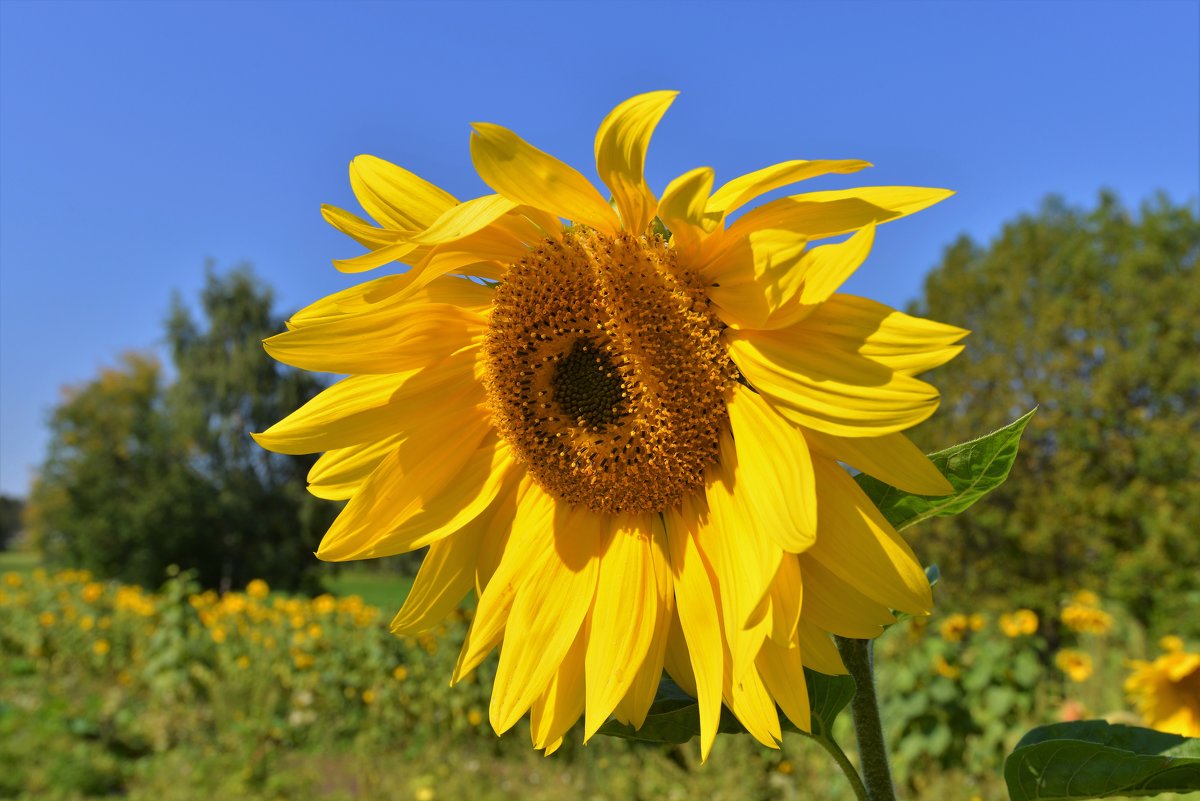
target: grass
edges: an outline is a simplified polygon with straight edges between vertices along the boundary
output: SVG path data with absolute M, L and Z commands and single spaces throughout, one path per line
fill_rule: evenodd
M 25 551 L 0 551 L 0 572 L 15 572 L 21 574 L 28 574 L 41 564 L 41 559 L 39 555 L 33 552 Z
M 331 593 L 338 596 L 358 595 L 368 604 L 378 607 L 389 613 L 398 611 L 407 596 L 412 583 L 412 577 L 389 572 L 356 568 L 343 568 L 332 572 L 325 580 L 326 586 Z

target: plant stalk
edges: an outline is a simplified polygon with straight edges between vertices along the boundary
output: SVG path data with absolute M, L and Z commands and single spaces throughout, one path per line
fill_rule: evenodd
M 881 720 L 873 670 L 873 641 L 847 638 L 835 637 L 836 644 L 846 667 L 856 684 L 856 691 L 851 704 L 852 719 L 858 746 L 862 776 L 869 801 L 896 801 L 895 789 L 892 781 L 889 760 Z

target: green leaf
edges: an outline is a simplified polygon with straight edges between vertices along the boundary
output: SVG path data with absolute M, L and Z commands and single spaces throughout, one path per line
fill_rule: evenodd
M 872 501 L 895 528 L 900 530 L 932 517 L 955 515 L 967 509 L 988 492 L 1001 485 L 1007 477 L 1015 459 L 1023 431 L 1035 412 L 1035 408 L 1012 423 L 986 436 L 930 454 L 929 458 L 950 483 L 954 491 L 945 496 L 924 496 L 907 493 L 864 474 L 857 475 L 856 479 Z
M 601 726 L 597 733 L 636 741 L 679 744 L 689 741 L 700 733 L 698 704 L 695 699 L 688 695 L 664 674 L 654 701 L 643 725 L 639 730 L 611 719 Z M 830 731 L 834 720 L 853 698 L 855 685 L 849 676 L 828 676 L 805 668 L 804 672 L 809 694 L 814 733 L 810 735 L 795 728 L 781 712 L 780 719 L 783 729 L 811 736 L 819 736 Z M 745 727 L 723 706 L 718 732 L 733 734 L 745 733 Z
M 1200 741 L 1137 727 L 1109 724 L 1102 719 L 1054 724 L 1037 728 L 1025 735 L 1005 762 L 1004 775 L 1012 801 L 1070 801 L 1116 797 L 1147 797 L 1166 792 L 1184 793 L 1200 790 Z

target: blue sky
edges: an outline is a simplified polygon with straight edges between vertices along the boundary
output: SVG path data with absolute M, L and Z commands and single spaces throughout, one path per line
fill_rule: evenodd
M 986 241 L 1017 212 L 1033 210 L 1049 191 L 1088 204 L 1104 186 L 1134 205 L 1162 188 L 1175 200 L 1196 203 L 1200 182 L 1200 4 L 1195 1 L 1090 2 L 584 3 L 4 2 L 0 2 L 0 491 L 22 495 L 46 445 L 45 420 L 63 385 L 85 381 L 125 350 L 157 347 L 172 290 L 194 298 L 208 258 L 224 269 L 247 260 L 272 285 L 285 312 L 353 282 L 329 264 L 361 250 L 320 221 L 321 202 L 354 208 L 345 172 L 351 157 L 366 152 L 395 161 L 467 198 L 487 191 L 472 171 L 467 147 L 470 121 L 499 122 L 591 175 L 594 128 L 612 106 L 633 93 L 666 87 L 682 91 L 651 145 L 647 178 L 659 191 L 672 176 L 701 164 L 715 168 L 718 182 L 776 161 L 794 158 L 864 158 L 878 166 L 867 174 L 820 181 L 817 188 L 893 183 L 951 187 L 960 193 L 944 204 L 881 230 L 874 253 L 848 289 L 899 306 L 913 297 L 944 246 L 963 231 Z

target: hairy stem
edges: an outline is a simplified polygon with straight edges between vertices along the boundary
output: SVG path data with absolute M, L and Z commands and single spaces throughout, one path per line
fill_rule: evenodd
M 873 670 L 873 643 L 869 640 L 864 640 L 836 637 L 836 643 L 845 665 L 856 684 L 856 691 L 851 706 L 852 717 L 859 753 L 862 774 L 868 801 L 896 801 L 896 792 L 892 780 L 887 750 L 882 728 Z
M 871 801 L 870 797 L 864 784 L 853 764 L 840 746 L 825 733 L 820 736 L 814 736 L 815 740 L 829 752 L 843 772 L 850 784 L 855 794 L 856 801 Z

